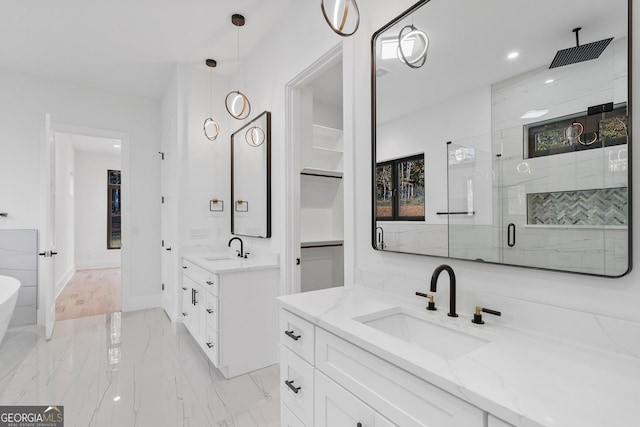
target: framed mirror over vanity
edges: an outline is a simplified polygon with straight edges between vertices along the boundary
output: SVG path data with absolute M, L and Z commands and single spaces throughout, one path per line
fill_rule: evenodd
M 372 246 L 377 250 L 443 257 L 612 277 L 620 277 L 631 270 L 631 205 L 630 58 L 629 21 L 630 0 L 595 1 L 541 0 L 537 2 L 441 0 L 422 1 L 377 31 L 372 38 L 372 217 Z
M 231 197 L 232 201 L 231 224 L 231 233 L 235 235 L 267 238 L 271 237 L 271 112 L 265 111 L 231 135 Z

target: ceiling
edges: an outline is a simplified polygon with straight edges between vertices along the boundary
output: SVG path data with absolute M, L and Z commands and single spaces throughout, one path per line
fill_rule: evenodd
M 246 19 L 246 25 L 240 29 L 240 57 L 250 52 L 260 40 L 286 13 L 292 0 L 113 0 L 101 2 L 93 0 L 57 0 L 53 1 L 31 0 L 0 0 L 0 40 L 0 68 L 46 77 L 88 86 L 160 99 L 169 82 L 176 63 L 204 64 L 204 60 L 210 56 L 218 61 L 217 73 L 230 75 L 236 67 L 238 29 L 230 23 L 232 13 L 242 13 Z
M 90 136 L 66 133 L 60 132 L 56 132 L 56 144 L 67 143 L 71 145 L 75 151 L 85 152 L 97 154 L 117 155 L 121 155 L 121 140 L 108 138 Z

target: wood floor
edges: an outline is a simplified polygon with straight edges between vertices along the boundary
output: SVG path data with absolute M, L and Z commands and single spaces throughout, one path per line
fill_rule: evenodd
M 121 311 L 121 282 L 120 278 L 121 272 L 120 268 L 108 268 L 110 269 L 87 270 L 80 270 L 76 272 L 56 300 L 56 320 L 65 320 Z

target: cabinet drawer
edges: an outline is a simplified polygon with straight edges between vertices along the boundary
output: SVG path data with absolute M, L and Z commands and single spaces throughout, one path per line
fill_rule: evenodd
M 315 328 L 313 324 L 285 310 L 280 310 L 280 342 L 288 348 L 311 364 L 314 364 L 314 347 L 315 343 L 314 330 Z
M 414 426 L 443 427 L 482 427 L 484 423 L 484 412 L 470 404 L 374 355 L 320 328 L 316 328 L 316 367 L 391 421 L 404 427 Z
M 280 427 L 306 427 L 289 409 L 285 404 L 281 404 L 281 422 Z
M 373 427 L 375 414 L 373 409 L 316 369 L 315 376 L 315 427 L 353 426 Z
M 218 326 L 218 314 L 219 310 L 218 305 L 218 298 L 211 294 L 207 296 L 206 303 L 205 312 L 206 322 L 209 327 L 216 331 L 219 331 Z
M 206 290 L 217 296 L 219 295 L 219 275 L 212 273 L 201 267 L 183 258 L 183 275 L 189 278 L 199 284 Z
M 280 354 L 280 381 L 281 399 L 282 403 L 288 407 L 294 415 L 298 417 L 304 425 L 313 426 L 314 402 L 314 368 L 304 360 L 284 346 L 279 344 Z

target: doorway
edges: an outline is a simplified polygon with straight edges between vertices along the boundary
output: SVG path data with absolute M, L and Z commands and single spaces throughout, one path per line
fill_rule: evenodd
M 55 219 L 55 241 L 58 254 L 54 262 L 56 320 L 65 320 L 120 311 L 122 306 L 121 271 L 122 205 L 121 178 L 122 162 L 121 158 L 122 140 L 117 138 L 108 138 L 68 132 L 55 131 L 55 174 L 56 178 Z
M 287 270 L 287 293 L 298 293 L 344 285 L 344 243 L 343 128 L 343 77 L 342 46 L 338 45 L 289 83 L 287 87 L 287 141 L 288 191 L 287 252 L 295 262 Z

